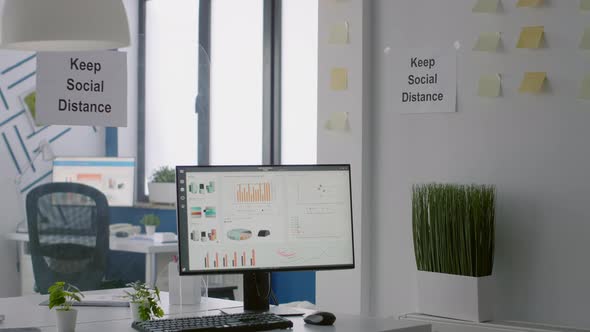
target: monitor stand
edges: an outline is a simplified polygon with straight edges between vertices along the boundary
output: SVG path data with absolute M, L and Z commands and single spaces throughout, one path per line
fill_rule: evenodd
M 244 272 L 243 277 L 244 311 L 269 311 L 270 277 L 270 273 L 266 272 Z
M 244 305 L 243 310 L 242 308 L 231 310 L 223 309 L 222 311 L 227 313 L 248 312 L 270 312 L 282 316 L 299 316 L 304 315 L 304 312 L 291 308 L 280 306 L 276 306 L 270 307 L 269 303 L 270 287 L 270 273 L 266 272 L 247 272 L 243 274 L 243 283 Z

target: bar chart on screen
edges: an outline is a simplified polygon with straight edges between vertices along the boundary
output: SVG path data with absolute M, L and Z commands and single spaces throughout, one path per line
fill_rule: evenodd
M 235 185 L 235 203 L 267 203 L 271 202 L 273 198 L 272 187 L 270 182 L 264 182 L 260 183 L 241 183 Z
M 204 268 L 240 268 L 257 266 L 256 257 L 256 252 L 255 248 L 250 250 L 242 250 L 240 251 L 236 250 L 229 252 L 207 252 L 203 258 Z

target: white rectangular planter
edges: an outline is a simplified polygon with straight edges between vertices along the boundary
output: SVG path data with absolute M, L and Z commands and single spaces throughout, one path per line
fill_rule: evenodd
M 418 291 L 418 305 L 420 313 L 436 316 L 476 322 L 481 322 L 493 320 L 494 291 L 493 286 L 493 276 L 481 277 L 480 278 L 439 273 L 417 271 Z
M 162 183 L 148 182 L 149 197 L 149 201 L 155 203 L 159 203 L 172 204 L 176 203 L 176 188 L 175 183 Z

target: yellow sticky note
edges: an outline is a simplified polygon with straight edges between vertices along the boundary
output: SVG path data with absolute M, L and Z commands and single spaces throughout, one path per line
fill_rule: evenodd
M 496 51 L 499 46 L 501 36 L 499 32 L 494 32 L 490 33 L 482 33 L 479 37 L 473 49 L 473 50 L 478 51 L 483 51 L 492 52 Z
M 580 10 L 586 11 L 590 11 L 590 0 L 581 0 L 580 3 Z
M 350 126 L 348 118 L 348 113 L 346 112 L 333 112 L 330 117 L 330 119 L 326 122 L 325 127 L 326 129 L 336 131 L 348 131 L 350 130 Z
M 517 3 L 517 7 L 537 7 L 543 4 L 543 0 L 519 0 Z
M 472 10 L 472 12 L 477 13 L 493 13 L 497 12 L 499 4 L 499 0 L 478 0 Z
M 478 96 L 485 97 L 499 97 L 501 92 L 501 76 L 498 74 L 494 74 L 490 75 L 481 75 L 478 86 Z
M 329 43 L 336 44 L 348 44 L 349 42 L 349 26 L 348 22 L 344 22 L 342 23 L 336 24 L 331 27 L 330 34 Z
M 584 80 L 583 80 L 579 98 L 582 99 L 590 100 L 590 74 L 586 75 L 586 76 Z
M 517 44 L 517 48 L 524 48 L 533 49 L 540 48 L 543 40 L 544 30 L 544 26 L 532 26 L 528 27 L 523 27 Z
M 526 72 L 520 86 L 519 91 L 521 93 L 538 93 L 542 92 L 543 86 L 547 76 L 545 72 Z
M 590 28 L 586 28 L 583 36 L 582 39 L 580 46 L 581 49 L 586 49 L 586 50 L 590 49 Z
M 345 68 L 333 68 L 331 74 L 331 89 L 337 91 L 347 90 L 348 88 L 348 70 Z

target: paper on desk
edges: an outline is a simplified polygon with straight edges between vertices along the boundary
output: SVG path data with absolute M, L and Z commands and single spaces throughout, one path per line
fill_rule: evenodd
M 580 3 L 580 10 L 586 11 L 590 11 L 590 0 L 581 0 Z
M 585 29 L 580 46 L 581 49 L 589 50 L 590 48 L 590 27 Z
M 473 50 L 478 51 L 484 51 L 491 52 L 496 51 L 499 46 L 500 42 L 501 36 L 499 32 L 493 32 L 489 33 L 481 33 L 473 49 Z
M 531 26 L 527 27 L 523 27 L 517 44 L 517 48 L 524 48 L 533 49 L 540 48 L 543 40 L 544 32 L 544 26 Z
M 337 91 L 347 90 L 348 88 L 348 70 L 345 68 L 333 68 L 331 72 L 331 89 Z
M 582 99 L 590 100 L 590 74 L 587 74 L 585 78 L 582 83 L 582 85 L 579 98 Z
M 349 42 L 349 23 L 347 22 L 344 22 L 332 25 L 330 32 L 330 34 L 329 43 L 334 44 L 348 44 Z
M 499 4 L 499 0 L 478 0 L 474 7 L 473 6 L 472 12 L 477 13 L 493 13 L 497 12 Z
M 501 92 L 501 76 L 498 74 L 493 74 L 489 75 L 482 75 L 480 78 L 478 88 L 478 96 L 485 97 L 499 97 Z
M 75 302 L 71 305 L 76 306 L 85 306 L 108 307 L 129 307 L 129 299 L 125 298 L 123 293 L 119 294 L 96 294 L 85 295 L 80 302 Z M 49 304 L 49 300 L 45 300 L 39 304 L 45 306 Z
M 519 0 L 517 3 L 517 7 L 537 7 L 543 4 L 543 0 Z
M 519 89 L 519 93 L 538 93 L 542 92 L 543 86 L 547 76 L 546 72 L 526 72 L 524 76 L 523 80 Z
M 348 112 L 333 112 L 330 117 L 330 119 L 326 122 L 325 127 L 327 130 L 338 131 L 348 131 L 350 130 L 350 126 L 348 118 Z

